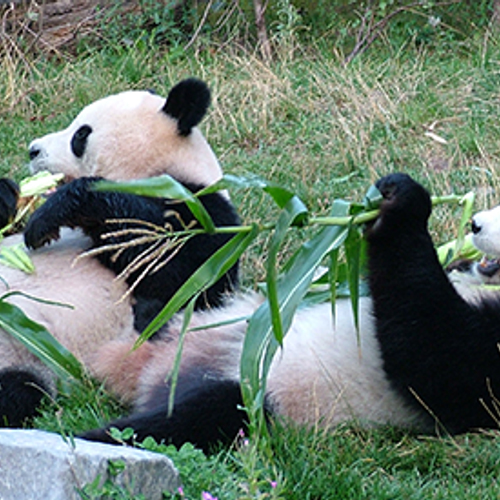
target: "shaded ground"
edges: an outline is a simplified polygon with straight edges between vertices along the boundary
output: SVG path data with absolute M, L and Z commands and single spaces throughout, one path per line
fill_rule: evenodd
M 19 35 L 20 33 L 32 44 L 43 50 L 56 51 L 63 47 L 67 50 L 75 46 L 78 39 L 91 33 L 95 33 L 98 21 L 97 16 L 107 9 L 116 9 L 117 16 L 138 8 L 138 2 L 134 0 L 123 0 L 118 8 L 116 2 L 101 0 L 48 0 L 37 2 L 18 0 L 19 1 L 5 3 L 0 1 L 0 11 L 2 20 L 0 36 Z

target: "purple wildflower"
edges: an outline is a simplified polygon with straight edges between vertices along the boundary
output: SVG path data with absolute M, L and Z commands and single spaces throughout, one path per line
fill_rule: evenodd
M 217 497 L 212 496 L 209 492 L 202 491 L 202 500 L 218 500 Z

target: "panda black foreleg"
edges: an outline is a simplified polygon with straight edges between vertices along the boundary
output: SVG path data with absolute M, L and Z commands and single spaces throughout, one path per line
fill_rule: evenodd
M 59 237 L 60 228 L 64 226 L 71 227 L 79 227 L 92 238 L 95 246 L 104 244 L 100 237 L 106 232 L 125 228 L 128 224 L 109 224 L 111 219 L 137 219 L 160 225 L 163 223 L 163 213 L 160 200 L 125 193 L 93 191 L 93 187 L 96 182 L 103 179 L 95 177 L 83 177 L 74 180 L 60 188 L 47 199 L 45 203 L 34 212 L 27 223 L 24 234 L 26 245 L 30 248 L 38 248 Z
M 94 247 L 129 243 L 139 236 L 126 230 L 146 227 L 141 221 L 155 225 L 161 228 L 166 227 L 173 232 L 180 231 L 188 227 L 193 227 L 194 217 L 185 203 L 176 201 L 115 192 L 98 192 L 91 189 L 98 178 L 79 178 L 60 188 L 30 218 L 24 233 L 26 245 L 31 248 L 37 248 L 59 237 L 60 226 L 79 227 L 92 239 Z M 185 240 L 181 246 L 166 247 L 157 270 L 142 277 L 143 266 L 132 272 L 126 281 L 134 287 L 136 328 L 140 331 L 152 320 L 199 266 L 200 266 L 231 238 L 232 234 L 200 234 Z M 113 251 L 101 252 L 97 257 L 101 263 L 118 275 L 149 252 L 154 253 L 163 240 L 153 240 L 131 245 L 121 246 L 119 252 Z M 239 218 L 232 204 L 219 193 L 211 193 L 200 198 L 217 226 L 231 226 L 239 224 Z M 219 281 L 212 285 L 197 301 L 197 309 L 221 305 L 225 293 L 234 290 L 238 283 L 238 267 L 236 263 Z M 200 186 L 186 185 L 195 192 Z
M 151 410 L 137 413 L 110 423 L 104 428 L 89 431 L 79 436 L 85 439 L 116 444 L 110 434 L 109 429 L 115 427 L 121 430 L 129 427 L 134 429 L 134 440 L 139 442 L 150 436 L 159 442 L 171 443 L 178 447 L 187 442 L 191 443 L 208 453 L 220 444 L 230 444 L 237 436 L 240 430 L 245 430 L 247 426 L 246 419 L 246 412 L 242 409 L 243 405 L 239 382 L 229 380 L 205 380 L 204 382 L 193 386 L 189 391 L 184 391 L 176 398 L 172 414 L 168 417 L 168 404 L 166 400 L 159 406 Z
M 380 180 L 377 185 L 384 198 L 378 219 L 367 229 L 369 280 L 376 326 L 376 334 L 380 345 L 385 371 L 392 384 L 408 402 L 432 423 L 434 418 L 450 432 L 461 432 L 472 428 L 497 426 L 497 421 L 485 408 L 486 404 L 495 414 L 496 400 L 500 395 L 500 354 L 498 350 L 500 339 L 500 301 L 486 302 L 476 305 L 466 302 L 457 292 L 448 279 L 437 257 L 432 240 L 427 228 L 427 221 L 431 211 L 430 196 L 424 188 L 405 174 L 393 174 Z
M 36 415 L 43 397 L 50 392 L 45 383 L 31 371 L 17 368 L 8 368 L 0 371 L 0 427 L 22 427 L 24 423 Z
M 12 219 L 16 213 L 17 209 L 17 203 L 19 196 L 19 187 L 13 180 L 6 178 L 0 178 L 0 228 L 5 227 Z

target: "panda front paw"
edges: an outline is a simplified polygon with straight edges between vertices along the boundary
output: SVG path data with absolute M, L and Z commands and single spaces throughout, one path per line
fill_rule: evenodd
M 93 177 L 77 178 L 66 185 L 59 187 L 56 192 L 49 196 L 45 203 L 34 212 L 30 218 L 24 232 L 25 244 L 30 248 L 36 249 L 55 240 L 59 239 L 60 229 L 62 226 L 73 228 L 81 225 L 91 205 L 89 199 L 91 187 L 97 179 Z
M 37 211 L 32 216 L 25 227 L 24 236 L 25 245 L 31 249 L 37 249 L 49 243 L 54 240 L 58 240 L 60 236 L 60 225 L 53 220 L 49 220 L 43 213 Z
M 376 185 L 383 197 L 378 218 L 372 228 L 373 231 L 381 230 L 383 226 L 398 226 L 398 230 L 410 229 L 414 227 L 421 227 L 426 224 L 431 212 L 431 201 L 430 196 L 426 189 L 414 180 L 409 175 L 402 173 L 395 173 L 384 177 L 379 180 Z

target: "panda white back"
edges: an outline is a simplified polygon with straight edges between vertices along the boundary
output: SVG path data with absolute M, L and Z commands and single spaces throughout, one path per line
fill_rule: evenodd
M 336 324 L 332 321 L 331 304 L 325 303 L 298 310 L 284 341 L 283 348 L 278 350 L 271 365 L 266 388 L 266 406 L 271 415 L 303 425 L 327 428 L 343 422 L 355 420 L 364 425 L 391 424 L 409 427 L 420 426 L 423 422 L 393 390 L 382 368 L 382 361 L 371 315 L 371 300 L 363 297 L 360 302 L 360 322 L 359 337 L 354 324 L 351 302 L 347 299 L 338 299 L 336 306 Z M 139 419 L 142 412 L 150 412 L 166 403 L 159 395 L 168 393 L 168 383 L 177 353 L 179 336 L 182 328 L 182 314 L 168 326 L 164 339 L 145 344 L 133 351 L 133 340 L 124 339 L 111 342 L 101 348 L 90 364 L 93 373 L 106 383 L 107 387 L 128 404 L 133 404 Z M 223 308 L 197 313 L 193 316 L 184 340 L 180 370 L 181 378 L 200 377 L 200 388 L 206 380 L 240 384 L 240 361 L 246 330 L 246 320 L 263 301 L 263 297 L 251 293 L 238 296 Z M 203 325 L 221 325 L 204 329 Z M 129 375 L 125 381 L 123 375 L 124 371 Z M 239 318 L 236 323 L 230 321 Z

